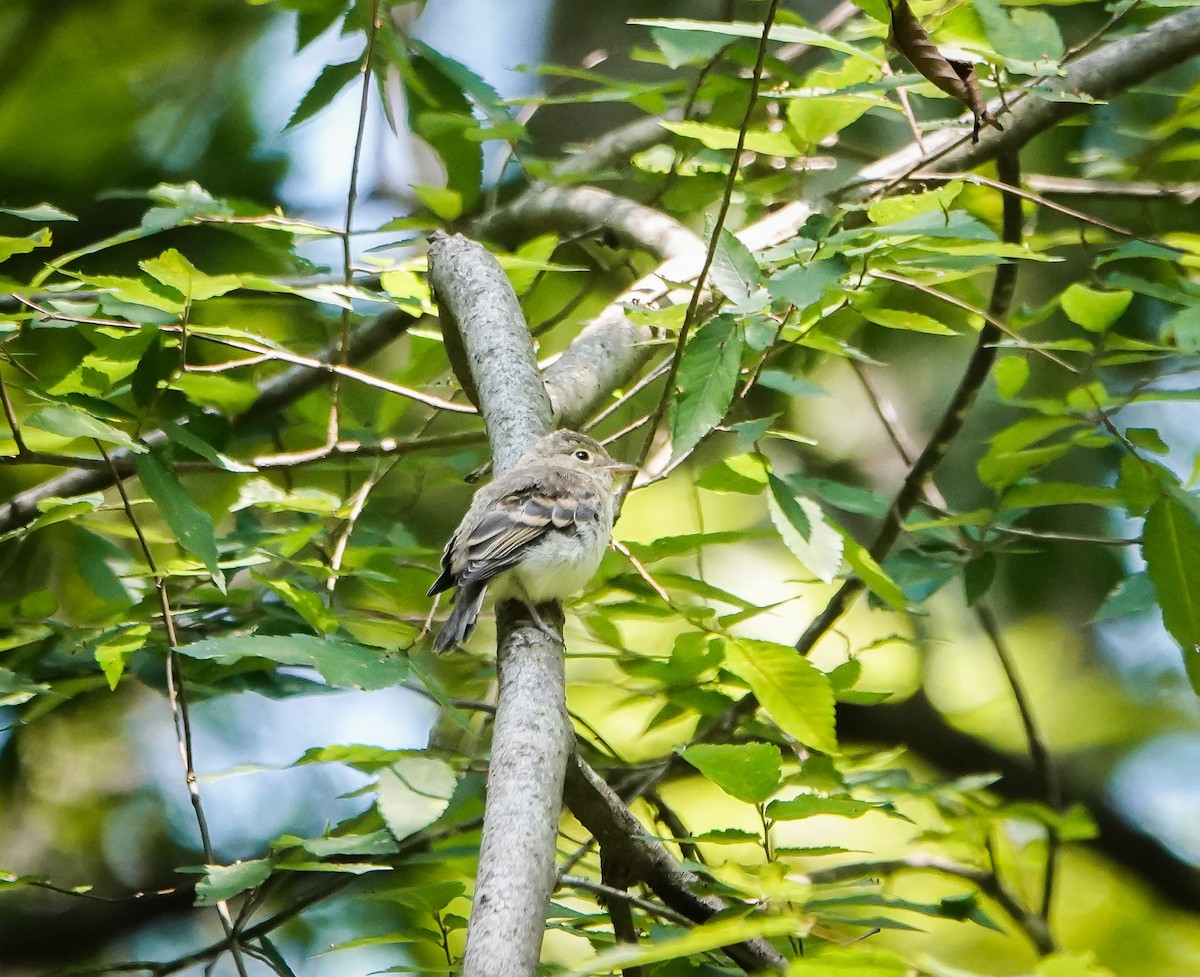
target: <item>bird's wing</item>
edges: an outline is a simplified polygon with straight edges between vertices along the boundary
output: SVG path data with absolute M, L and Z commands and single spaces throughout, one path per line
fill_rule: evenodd
M 486 581 L 517 564 L 525 550 L 551 533 L 574 534 L 579 526 L 598 518 L 601 504 L 598 487 L 591 484 L 591 480 L 533 475 L 493 502 L 478 516 L 465 539 L 456 545 L 452 560 L 459 581 Z

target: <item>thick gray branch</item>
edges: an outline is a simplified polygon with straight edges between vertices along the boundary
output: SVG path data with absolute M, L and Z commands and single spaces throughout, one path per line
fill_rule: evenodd
M 686 296 L 685 292 L 673 296 L 673 283 L 694 276 L 705 255 L 705 244 L 693 231 L 658 210 L 595 187 L 552 188 L 521 197 L 516 203 L 478 222 L 483 233 L 502 235 L 539 232 L 550 226 L 564 234 L 590 233 L 605 234 L 626 247 L 649 253 L 665 264 L 633 284 L 609 304 L 548 368 L 544 378 L 555 419 L 570 426 L 586 418 L 600 403 L 641 369 L 651 352 L 651 329 L 631 322 L 626 310 Z
M 618 860 L 626 878 L 640 880 L 650 887 L 666 905 L 696 923 L 702 923 L 728 906 L 718 897 L 698 894 L 695 890 L 703 883 L 700 878 L 680 865 L 661 843 L 650 837 L 625 804 L 586 762 L 576 755 L 567 767 L 565 799 L 573 814 L 597 838 L 606 859 Z M 787 959 L 766 940 L 756 939 L 724 948 L 730 957 L 748 972 L 786 969 Z
M 534 441 L 551 429 L 551 406 L 541 380 L 531 338 L 518 301 L 499 263 L 480 245 L 460 235 L 434 234 L 429 253 L 429 278 L 441 310 L 443 333 L 457 376 L 484 416 L 496 472 L 509 470 Z
M 463 977 L 534 977 L 540 955 L 548 901 L 552 890 L 565 765 L 573 744 L 573 731 L 566 712 L 563 647 L 527 621 L 522 605 L 509 600 L 498 609 L 499 690 L 493 733 L 480 859 L 463 963 Z M 510 284 L 496 260 L 481 246 L 459 235 L 438 234 L 430 247 L 430 278 L 441 309 L 443 332 L 462 385 L 473 391 L 489 432 L 497 474 L 509 470 L 536 439 L 550 430 L 551 412 L 526 323 Z

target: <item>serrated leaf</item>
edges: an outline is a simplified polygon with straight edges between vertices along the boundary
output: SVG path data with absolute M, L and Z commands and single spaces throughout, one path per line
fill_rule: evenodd
M 239 893 L 256 887 L 266 881 L 273 869 L 273 862 L 269 859 L 256 859 L 245 861 L 239 861 L 229 865 L 205 865 L 205 874 L 196 886 L 196 906 L 214 905 L 231 898 Z
M 1174 496 L 1168 496 L 1153 505 L 1147 515 L 1143 532 L 1142 551 L 1150 578 L 1157 592 L 1165 626 L 1182 648 L 1185 662 L 1194 689 L 1200 693 L 1200 624 L 1200 528 L 1191 510 Z
M 389 768 L 382 771 L 376 789 L 379 809 L 389 829 L 397 840 L 401 840 L 434 823 L 445 810 L 457 784 L 457 777 L 453 769 L 443 761 L 427 757 L 409 757 L 398 761 Z
M 758 804 L 768 799 L 778 785 L 780 777 L 782 758 L 779 748 L 773 744 L 761 743 L 739 744 L 698 744 L 690 746 L 680 754 L 684 759 L 724 791 L 737 799 L 753 804 Z
M 785 300 L 799 309 L 803 309 L 819 301 L 827 290 L 837 284 L 848 270 L 848 266 L 844 259 L 838 256 L 827 259 L 811 261 L 804 265 L 794 265 L 772 275 L 767 284 L 768 292 L 772 298 Z
M 348 62 L 326 65 L 302 99 L 284 129 L 293 127 L 312 117 L 332 102 L 335 97 L 361 73 L 362 59 L 356 58 Z
M 794 649 L 788 646 L 750 639 L 734 639 L 726 644 L 725 667 L 748 685 L 763 709 L 783 732 L 804 744 L 825 753 L 836 754 L 838 750 L 834 728 L 834 695 L 828 677 Z
M 733 315 L 719 315 L 700 327 L 687 343 L 678 372 L 676 394 L 671 411 L 672 455 L 677 458 L 694 448 L 724 417 L 734 396 L 740 369 L 744 338 L 741 323 Z
M 736 304 L 747 300 L 758 286 L 761 278 L 761 271 L 755 258 L 742 242 L 726 228 L 722 227 L 719 234 L 711 272 L 712 280 L 723 294 Z
M 113 444 L 135 453 L 143 453 L 147 449 L 124 432 L 82 411 L 64 404 L 55 404 L 39 409 L 24 420 L 26 426 L 49 432 L 64 438 L 89 438 Z
M 232 665 L 246 658 L 261 658 L 284 665 L 315 668 L 332 687 L 372 691 L 397 686 L 410 679 L 410 671 L 405 661 L 380 649 L 345 641 L 298 634 L 288 635 L 233 635 L 209 639 L 182 646 L 180 652 L 193 658 L 214 660 L 223 665 Z
M 156 505 L 160 514 L 171 529 L 182 548 L 201 561 L 219 587 L 224 587 L 224 576 L 219 565 L 219 555 L 211 516 L 194 503 L 172 471 L 162 463 L 154 453 L 148 452 L 137 458 L 137 471 L 144 490 Z
M 771 520 L 789 550 L 814 576 L 826 583 L 833 581 L 842 565 L 844 538 L 838 530 L 826 522 L 824 514 L 819 505 L 810 499 L 795 496 L 790 488 L 776 476 L 769 477 L 768 509 Z

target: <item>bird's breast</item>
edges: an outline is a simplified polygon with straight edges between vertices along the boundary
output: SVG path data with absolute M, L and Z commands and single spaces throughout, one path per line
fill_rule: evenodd
M 536 603 L 569 598 L 583 590 L 596 572 L 603 557 L 609 535 L 597 521 L 577 526 L 574 533 L 552 532 L 524 552 L 518 566 L 509 571 L 525 595 Z

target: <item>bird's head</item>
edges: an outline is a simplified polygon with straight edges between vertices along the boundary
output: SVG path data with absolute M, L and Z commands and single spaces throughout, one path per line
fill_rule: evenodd
M 638 470 L 636 466 L 616 461 L 609 454 L 604 446 L 590 436 L 566 429 L 559 429 L 540 438 L 529 454 L 541 461 L 546 461 L 579 470 L 596 470 L 607 471 L 614 475 L 633 473 Z

